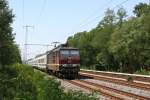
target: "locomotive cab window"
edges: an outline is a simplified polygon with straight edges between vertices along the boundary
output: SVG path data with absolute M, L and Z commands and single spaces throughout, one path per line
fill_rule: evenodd
M 60 53 L 62 56 L 67 57 L 69 56 L 69 50 L 61 50 Z
M 77 50 L 71 50 L 71 55 L 76 55 L 74 56 L 79 55 L 79 51 Z
M 60 54 L 65 57 L 71 56 L 74 56 L 79 55 L 79 51 L 77 50 L 62 50 L 61 49 Z

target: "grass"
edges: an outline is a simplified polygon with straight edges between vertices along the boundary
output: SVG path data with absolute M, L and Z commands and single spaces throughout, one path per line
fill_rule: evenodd
M 142 69 L 140 70 L 135 72 L 135 74 L 148 75 L 150 75 L 150 71 L 144 70 L 146 69 Z
M 82 69 L 89 70 L 96 70 L 95 66 L 89 66 L 91 67 L 84 66 L 79 67 Z

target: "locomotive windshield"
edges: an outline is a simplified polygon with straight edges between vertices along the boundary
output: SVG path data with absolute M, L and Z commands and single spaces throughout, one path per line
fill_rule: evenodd
M 76 55 L 74 56 L 79 55 L 79 51 L 77 50 L 72 50 L 70 51 L 72 56 L 73 56 Z
M 79 51 L 77 50 L 61 50 L 60 53 L 62 55 L 65 57 L 72 56 L 78 56 L 79 55 Z
M 60 53 L 63 57 L 69 57 L 69 50 L 61 50 Z

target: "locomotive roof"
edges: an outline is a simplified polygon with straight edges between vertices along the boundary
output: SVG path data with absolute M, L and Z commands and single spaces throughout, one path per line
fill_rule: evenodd
M 51 50 L 41 54 L 36 55 L 34 58 L 30 59 L 29 60 L 29 61 L 39 57 L 47 54 L 53 52 L 66 49 L 73 50 L 79 50 L 77 48 L 71 47 L 70 47 L 66 44 L 62 44 L 58 46 Z
M 65 49 L 69 49 L 69 50 L 73 49 L 74 50 L 78 50 L 78 49 L 73 47 L 69 47 L 69 46 L 65 44 L 62 44 L 60 45 L 49 51 L 49 52 L 53 52 Z

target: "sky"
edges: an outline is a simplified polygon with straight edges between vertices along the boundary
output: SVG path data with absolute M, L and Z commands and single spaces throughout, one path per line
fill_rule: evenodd
M 116 11 L 119 7 L 123 7 L 126 9 L 128 17 L 133 15 L 132 11 L 133 11 L 134 6 L 140 2 L 147 3 L 149 3 L 149 0 L 8 0 L 9 5 L 11 10 L 13 10 L 13 14 L 15 15 L 14 21 L 12 25 L 13 29 L 13 33 L 16 33 L 15 40 L 19 47 L 19 49 L 20 47 L 22 58 L 24 53 L 25 35 L 26 34 L 24 26 L 28 25 L 33 27 L 28 28 L 28 35 L 27 44 L 51 44 L 52 42 L 56 42 L 65 43 L 68 37 L 73 35 L 78 32 L 84 31 L 88 31 L 95 27 L 101 20 L 102 19 L 107 8 L 111 8 L 115 10 Z M 27 57 L 28 59 L 33 57 L 38 54 L 42 53 L 53 48 L 53 46 L 49 46 L 48 49 L 46 46 L 42 46 L 28 45 L 27 48 Z

